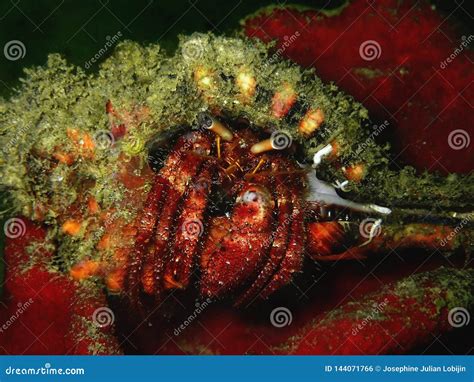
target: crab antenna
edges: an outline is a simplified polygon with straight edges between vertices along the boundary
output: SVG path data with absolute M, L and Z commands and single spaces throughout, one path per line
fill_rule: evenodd
M 230 141 L 233 139 L 233 135 L 231 131 L 222 123 L 215 118 L 213 118 L 209 113 L 203 112 L 198 114 L 198 122 L 201 127 L 212 131 L 226 141 Z

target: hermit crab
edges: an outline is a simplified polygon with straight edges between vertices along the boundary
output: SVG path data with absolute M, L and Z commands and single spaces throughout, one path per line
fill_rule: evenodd
M 313 72 L 270 57 L 264 44 L 242 39 L 198 34 L 182 38 L 177 54 L 168 58 L 157 45 L 145 47 L 129 42 L 122 43 L 112 57 L 105 62 L 96 76 L 67 65 L 59 56 L 50 56 L 47 67 L 29 70 L 24 89 L 11 102 L 2 104 L 0 119 L 3 146 L 2 183 L 9 191 L 15 211 L 50 226 L 50 241 L 57 251 L 51 266 L 68 273 L 76 280 L 103 283 L 111 294 L 121 294 L 135 306 L 148 299 L 160 304 L 169 292 L 196 287 L 202 296 L 217 299 L 227 298 L 240 307 L 265 299 L 291 282 L 309 259 L 316 262 L 358 259 L 392 247 L 424 247 L 452 251 L 472 248 L 472 232 L 469 226 L 451 240 L 441 241 L 459 224 L 469 225 L 472 207 L 472 176 L 451 176 L 444 178 L 431 174 L 417 174 L 409 167 L 401 168 L 394 165 L 386 146 L 375 141 L 383 126 L 372 126 L 365 108 L 331 84 L 324 85 Z M 32 103 L 28 110 L 16 110 L 27 99 Z M 55 85 L 44 88 L 45 81 Z

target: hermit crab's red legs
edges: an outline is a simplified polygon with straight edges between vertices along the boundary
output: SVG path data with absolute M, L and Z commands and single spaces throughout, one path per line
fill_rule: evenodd
M 286 252 L 289 238 L 292 214 L 292 204 L 289 186 L 286 183 L 282 178 L 288 175 L 277 176 L 274 176 L 275 190 L 275 202 L 278 214 L 276 228 L 268 240 L 272 239 L 272 244 L 268 260 L 264 267 L 260 272 L 256 280 L 237 300 L 235 306 L 242 306 L 250 304 L 257 296 L 260 291 L 264 288 L 280 266 Z M 272 171 L 276 173 L 290 168 L 289 163 L 286 161 L 277 159 L 272 161 Z
M 140 284 L 146 292 L 152 292 L 155 284 L 154 275 L 155 251 L 148 246 L 157 224 L 170 219 L 170 211 L 176 211 L 166 208 L 171 198 L 175 208 L 180 198 L 180 192 L 184 194 L 185 184 L 178 170 L 185 172 L 184 181 L 188 180 L 198 170 L 204 157 L 199 157 L 199 152 L 209 152 L 211 144 L 211 138 L 206 134 L 194 132 L 184 136 L 179 139 L 172 151 L 168 156 L 160 173 L 155 176 L 154 186 L 149 196 L 150 203 L 146 202 L 145 209 L 149 212 L 144 212 L 144 216 L 151 220 L 154 214 L 153 224 L 147 223 L 147 219 L 139 222 L 138 234 L 128 267 L 128 274 L 126 282 L 126 288 L 129 292 L 132 301 L 138 301 Z M 193 159 L 186 161 L 191 154 Z M 156 232 L 154 236 L 156 242 Z
M 163 200 L 162 196 L 167 188 L 160 176 L 155 176 L 152 187 L 148 194 L 143 210 L 136 220 L 137 232 L 133 249 L 131 251 L 129 258 L 126 286 L 130 294 L 130 301 L 138 301 L 138 289 L 142 265 L 142 257 L 146 250 L 154 231 L 161 204 Z M 120 272 L 125 274 L 125 271 L 121 269 Z M 121 279 L 125 277 L 124 275 Z
M 300 271 L 302 267 L 304 258 L 304 252 L 306 240 L 306 229 L 304 219 L 305 214 L 300 195 L 294 193 L 292 196 L 292 201 L 293 207 L 290 239 L 286 253 L 278 271 L 275 273 L 270 281 L 258 296 L 261 298 L 266 299 L 274 292 L 287 284 L 291 281 L 293 274 Z
M 177 230 L 174 240 L 171 245 L 170 254 L 170 259 L 165 263 L 164 278 L 164 285 L 166 289 L 184 289 L 188 286 L 193 267 L 198 250 L 201 237 L 205 230 L 204 221 L 204 215 L 207 208 L 212 180 L 212 172 L 216 165 L 215 161 L 211 160 L 204 165 L 201 171 L 193 182 L 191 187 L 188 191 L 182 207 L 182 212 L 177 221 Z
M 190 145 L 187 151 L 183 152 L 176 160 L 171 160 L 168 166 L 163 167 L 160 172 L 160 176 L 168 180 L 170 184 L 162 210 L 155 230 L 153 246 L 149 260 L 144 266 L 141 279 L 142 281 L 142 287 L 145 293 L 152 294 L 158 299 L 162 289 L 164 267 L 169 258 L 169 243 L 172 242 L 177 229 L 175 222 L 182 210 L 182 205 L 183 199 L 191 186 L 192 182 L 199 173 L 203 164 L 208 160 L 213 140 L 209 133 L 194 132 L 184 137 Z
M 267 252 L 271 243 L 268 239 L 272 231 L 274 201 L 271 194 L 265 186 L 249 182 L 245 182 L 237 198 L 230 220 L 229 231 L 221 236 L 216 243 L 210 235 L 203 248 L 201 259 L 202 272 L 200 289 L 203 296 L 218 298 L 228 293 L 234 292 L 238 288 L 249 283 L 249 281 L 254 280 L 267 257 Z

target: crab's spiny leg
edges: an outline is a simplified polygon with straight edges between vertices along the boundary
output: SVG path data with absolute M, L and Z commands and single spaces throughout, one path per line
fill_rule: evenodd
M 158 279 L 161 280 L 162 271 L 164 262 L 164 250 L 171 234 L 173 219 L 182 195 L 172 186 L 171 184 L 165 197 L 166 201 L 163 206 L 161 214 L 158 220 L 156 230 L 154 236 L 153 245 L 149 252 L 145 263 L 142 270 L 141 281 L 143 291 L 148 294 L 160 294 L 161 288 L 157 287 Z
M 274 292 L 289 283 L 295 273 L 300 271 L 302 267 L 304 256 L 303 257 L 305 242 L 306 244 L 306 235 L 304 217 L 304 210 L 301 204 L 299 195 L 293 195 L 293 209 L 292 218 L 290 239 L 285 257 L 281 263 L 280 268 L 273 276 L 268 284 L 259 295 L 260 298 L 265 299 L 269 297 Z
M 176 218 L 181 215 L 184 208 L 188 208 L 190 206 L 184 203 L 185 195 L 192 186 L 190 181 L 195 177 L 201 167 L 202 161 L 196 161 L 193 166 L 190 166 L 185 169 L 181 168 L 181 176 L 179 182 L 174 184 L 174 189 L 167 195 L 167 199 L 160 219 L 158 222 L 155 234 L 153 259 L 150 265 L 149 273 L 143 274 L 143 284 L 145 293 L 153 293 L 158 300 L 164 285 L 162 285 L 165 267 L 171 256 L 169 251 L 170 247 L 170 243 L 174 243 L 174 237 L 181 227 L 176 224 Z M 167 284 L 171 284 L 172 279 L 170 277 Z
M 146 254 L 147 247 L 152 237 L 159 214 L 160 205 L 163 200 L 163 195 L 167 187 L 161 176 L 155 176 L 152 188 L 149 192 L 143 210 L 137 218 L 137 232 L 134 246 L 129 257 L 130 260 L 126 270 L 120 269 L 108 276 L 114 278 L 123 280 L 127 274 L 126 284 L 125 286 L 130 295 L 130 299 L 133 303 L 138 301 L 138 296 L 140 277 L 144 258 Z M 123 284 L 122 280 L 119 284 Z
M 275 196 L 278 213 L 278 221 L 275 230 L 272 235 L 273 239 L 268 261 L 259 274 L 255 282 L 238 299 L 235 304 L 237 306 L 243 306 L 251 303 L 265 286 L 279 267 L 284 257 L 287 248 L 289 237 L 291 222 L 291 213 L 292 209 L 289 188 L 285 182 L 280 179 L 276 179 L 275 192 Z
M 238 288 L 254 280 L 267 258 L 267 252 L 271 243 L 268 239 L 272 231 L 273 210 L 274 204 L 273 198 L 267 189 L 261 185 L 246 182 L 243 186 L 236 201 L 227 230 L 219 235 L 210 235 L 203 248 L 202 257 L 201 294 L 213 298 L 218 298 L 228 293 L 234 292 Z
M 209 152 L 211 147 L 211 137 L 207 134 L 195 132 L 185 135 L 179 139 L 175 149 L 168 157 L 164 166 L 160 171 L 159 176 L 167 180 L 169 184 L 160 216 L 158 220 L 154 236 L 153 249 L 148 255 L 142 268 L 141 281 L 144 292 L 150 294 L 159 292 L 158 284 L 161 280 L 167 245 L 175 230 L 173 222 L 179 208 L 180 201 L 185 193 L 192 178 L 196 175 Z
M 177 229 L 174 241 L 171 245 L 170 254 L 170 260 L 165 264 L 164 279 L 166 289 L 184 289 L 188 286 L 200 241 L 205 229 L 205 221 L 204 216 L 208 203 L 209 192 L 212 184 L 212 169 L 215 164 L 209 162 L 204 165 L 202 170 L 196 177 L 183 203 L 182 212 L 177 221 Z

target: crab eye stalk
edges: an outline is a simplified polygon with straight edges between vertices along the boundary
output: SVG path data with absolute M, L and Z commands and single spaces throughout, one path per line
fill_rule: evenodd
M 280 131 L 274 131 L 271 136 L 271 137 L 265 140 L 259 142 L 255 144 L 251 147 L 251 153 L 255 155 L 260 154 L 267 151 L 276 150 L 283 150 L 289 148 L 292 144 L 292 139 L 287 133 Z
M 200 127 L 212 131 L 226 141 L 230 141 L 233 139 L 233 135 L 231 131 L 222 123 L 216 119 L 212 117 L 209 113 L 202 112 L 198 114 L 197 120 Z

